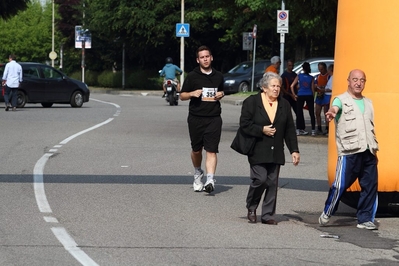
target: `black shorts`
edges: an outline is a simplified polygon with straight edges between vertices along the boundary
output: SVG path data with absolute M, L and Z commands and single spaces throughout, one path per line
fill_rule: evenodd
M 200 117 L 189 115 L 187 119 L 192 149 L 194 152 L 199 151 L 203 146 L 206 151 L 214 153 L 218 153 L 218 148 L 221 137 L 222 124 L 222 120 L 220 116 L 212 117 Z

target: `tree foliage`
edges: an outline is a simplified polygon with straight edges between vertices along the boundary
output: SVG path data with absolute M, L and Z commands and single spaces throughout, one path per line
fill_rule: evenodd
M 115 61 L 120 67 L 122 59 L 122 50 L 125 46 L 126 56 L 126 67 L 132 69 L 136 68 L 157 70 L 163 66 L 165 57 L 171 56 L 178 63 L 180 56 L 180 38 L 176 38 L 176 24 L 181 22 L 181 2 L 176 0 L 55 0 L 58 15 L 56 20 L 58 36 L 56 46 L 64 45 L 64 65 L 72 69 L 80 69 L 80 50 L 74 47 L 74 29 L 76 25 L 81 25 L 92 33 L 92 49 L 86 49 L 86 67 L 91 70 L 100 71 L 111 68 Z M 185 48 L 185 70 L 189 72 L 196 64 L 195 51 L 199 45 L 205 44 L 212 49 L 214 57 L 214 66 L 224 72 L 239 62 L 251 58 L 252 52 L 242 50 L 242 32 L 251 32 L 255 24 L 257 25 L 256 58 L 269 58 L 280 53 L 280 34 L 276 33 L 277 10 L 281 9 L 281 0 L 185 0 L 184 22 L 190 24 L 190 37 L 184 38 Z M 289 10 L 289 33 L 285 35 L 285 58 L 301 59 L 313 56 L 333 56 L 334 50 L 337 0 L 285 0 L 285 9 Z M 32 4 L 31 18 L 24 17 L 24 12 L 18 13 L 18 20 L 11 20 L 2 26 L 8 28 L 13 28 L 15 37 L 9 32 L 7 36 L 1 36 L 8 45 L 0 49 L 16 50 L 22 54 L 32 55 L 30 59 L 47 58 L 50 32 L 49 14 Z M 29 23 L 36 23 L 37 29 L 29 28 Z M 32 46 L 40 46 L 32 52 Z M 25 30 L 30 29 L 31 33 Z
M 17 55 L 17 60 L 22 61 L 35 61 L 42 62 L 49 60 L 47 55 L 51 52 L 52 40 L 52 23 L 52 10 L 50 5 L 42 6 L 39 1 L 32 1 L 26 10 L 21 12 L 16 16 L 6 21 L 0 21 L 0 28 L 2 29 L 2 33 L 0 36 L 0 55 L 3 60 L 7 59 L 9 54 L 13 53 Z
M 25 10 L 28 6 L 30 0 L 4 0 L 0 1 L 0 17 L 4 19 L 5 20 L 9 19 L 14 16 L 20 11 L 21 11 Z

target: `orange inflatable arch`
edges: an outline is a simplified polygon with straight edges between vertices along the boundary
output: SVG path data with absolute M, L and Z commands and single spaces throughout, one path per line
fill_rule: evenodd
M 342 93 L 347 90 L 347 78 L 350 71 L 357 68 L 363 70 L 366 74 L 367 81 L 363 94 L 373 100 L 375 115 L 375 128 L 380 150 L 377 154 L 379 160 L 378 167 L 379 178 L 378 186 L 379 210 L 396 210 L 399 205 L 399 162 L 398 158 L 399 150 L 399 119 L 397 115 L 399 108 L 399 91 L 397 87 L 399 72 L 399 32 L 396 28 L 398 20 L 399 0 L 385 0 L 381 1 L 369 0 L 356 1 L 350 0 L 338 0 L 338 7 L 335 56 L 333 88 L 333 96 Z M 333 121 L 330 125 L 330 131 L 328 143 L 328 177 L 330 186 L 334 179 L 337 156 L 335 141 L 334 126 Z M 356 207 L 360 188 L 358 181 L 348 189 L 341 201 L 352 207 Z

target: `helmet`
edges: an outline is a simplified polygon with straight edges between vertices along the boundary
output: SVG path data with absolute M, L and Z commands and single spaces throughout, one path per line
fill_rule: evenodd
M 173 59 L 171 57 L 167 57 L 165 61 L 167 62 L 165 63 L 173 63 Z

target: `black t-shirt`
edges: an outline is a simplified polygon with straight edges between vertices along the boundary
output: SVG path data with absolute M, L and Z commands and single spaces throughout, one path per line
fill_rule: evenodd
M 294 72 L 288 72 L 286 71 L 281 75 L 283 88 L 286 90 L 291 94 L 291 90 L 290 87 L 292 83 L 297 76 L 298 75 Z M 297 91 L 296 89 L 293 91 Z
M 201 97 L 197 98 L 194 97 L 190 99 L 189 110 L 190 115 L 207 117 L 218 116 L 221 114 L 221 106 L 219 100 L 213 100 L 214 94 L 219 91 L 223 91 L 224 78 L 222 73 L 212 68 L 212 72 L 210 74 L 206 74 L 201 72 L 199 67 L 196 67 L 193 71 L 189 73 L 184 81 L 181 92 L 191 92 L 199 89 L 203 89 L 203 94 Z

